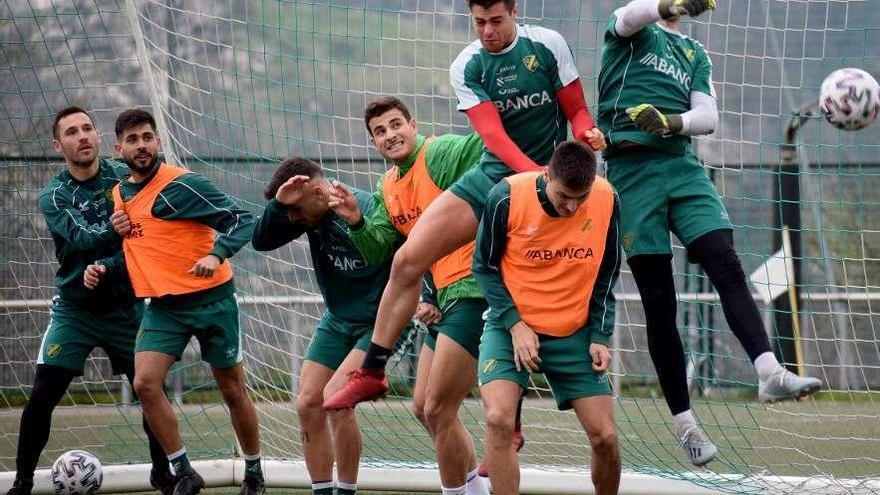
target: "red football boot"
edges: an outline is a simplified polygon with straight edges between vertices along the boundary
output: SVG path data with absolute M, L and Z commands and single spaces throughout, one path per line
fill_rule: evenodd
M 337 410 L 355 407 L 359 402 L 372 401 L 385 397 L 388 392 L 388 383 L 383 370 L 368 370 L 360 368 L 351 373 L 348 380 L 344 386 L 324 401 L 323 406 L 324 410 Z

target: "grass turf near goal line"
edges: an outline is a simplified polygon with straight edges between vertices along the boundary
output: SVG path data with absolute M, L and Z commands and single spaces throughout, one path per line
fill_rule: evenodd
M 708 433 L 719 445 L 721 457 L 706 470 L 693 470 L 683 454 L 670 440 L 672 433 L 667 431 L 665 403 L 651 399 L 619 399 L 615 411 L 620 433 L 620 443 L 624 464 L 644 474 L 625 477 L 623 489 L 654 479 L 653 494 L 663 486 L 690 491 L 664 493 L 711 493 L 773 482 L 743 475 L 738 466 L 747 463 L 757 477 L 772 470 L 776 483 L 806 483 L 806 460 L 845 459 L 838 463 L 826 463 L 826 470 L 841 478 L 867 478 L 873 475 L 878 450 L 868 439 L 880 437 L 880 424 L 864 421 L 875 409 L 871 402 L 810 401 L 811 415 L 803 414 L 803 404 L 778 404 L 768 408 L 749 402 L 731 402 L 722 409 L 706 401 L 695 402 L 695 414 L 704 418 Z M 370 404 L 358 409 L 364 440 L 362 487 L 390 486 L 386 483 L 403 466 L 422 473 L 410 474 L 410 490 L 418 488 L 429 491 L 439 486 L 429 438 L 417 428 L 405 429 L 412 434 L 400 435 L 400 422 L 415 421 L 409 414 L 409 400 Z M 125 459 L 146 459 L 147 453 L 137 408 L 124 406 L 60 407 L 53 423 L 54 430 L 40 464 L 46 467 L 59 452 L 81 447 L 96 453 L 108 467 L 107 490 L 117 481 L 112 470 L 134 466 L 117 465 Z M 536 472 L 558 474 L 561 491 L 574 479 L 579 490 L 588 485 L 588 446 L 573 414 L 557 413 L 549 401 L 531 400 L 524 418 L 527 445 L 519 457 L 523 467 L 523 492 L 539 493 L 549 488 Z M 181 431 L 193 458 L 209 468 L 212 463 L 203 459 L 220 459 L 213 469 L 228 475 L 213 476 L 215 485 L 234 486 L 233 463 L 235 448 L 227 412 L 220 406 L 179 405 Z M 309 481 L 302 462 L 298 440 L 286 452 L 269 442 L 263 447 L 271 486 L 307 487 Z M 0 443 L 0 462 L 5 470 L 14 470 L 14 449 L 20 409 L 0 410 L 0 430 L 8 441 Z M 298 424 L 292 403 L 258 403 L 262 416 L 286 424 L 293 438 Z M 838 493 L 880 493 L 880 484 L 863 480 L 861 492 L 856 483 Z M 114 438 L 92 439 L 88 433 L 93 425 L 109 425 Z M 671 477 L 669 472 L 651 472 L 650 466 L 661 459 L 665 464 L 678 465 L 679 472 Z M 467 424 L 481 454 L 483 433 L 479 425 Z M 467 413 L 480 416 L 479 402 L 470 399 L 463 405 Z M 559 456 L 557 452 L 562 446 L 570 450 L 572 445 L 578 445 L 583 454 Z M 826 483 L 830 494 L 836 482 L 823 477 L 809 483 Z M 377 477 L 384 485 L 371 485 L 370 478 Z M 852 441 L 855 431 L 867 441 Z M 397 420 L 385 422 L 392 410 Z M 139 485 L 123 484 L 126 492 Z M 664 484 L 663 478 L 683 480 Z M 277 464 L 273 459 L 294 459 Z M 816 441 L 821 437 L 841 441 Z M 801 436 L 787 433 L 801 429 Z M 718 414 L 721 410 L 729 412 L 724 418 Z

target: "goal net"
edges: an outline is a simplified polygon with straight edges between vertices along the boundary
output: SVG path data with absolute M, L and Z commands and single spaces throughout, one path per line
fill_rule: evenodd
M 795 111 L 817 100 L 821 80 L 834 69 L 852 65 L 880 75 L 880 9 L 870 1 L 811 1 L 721 0 L 713 14 L 685 22 L 685 32 L 703 43 L 712 58 L 721 121 L 716 132 L 695 142 L 736 227 L 735 241 L 746 272 L 768 272 L 766 262 L 780 250 L 789 260 L 789 276 L 752 286 L 776 352 L 791 369 L 823 380 L 824 390 L 809 400 L 765 406 L 757 403 L 756 374 L 727 326 L 711 283 L 674 243 L 679 325 L 689 361 L 688 373 L 695 414 L 721 453 L 706 471 L 693 468 L 680 448 L 647 351 L 644 318 L 636 287 L 625 266 L 619 285 L 613 380 L 626 492 L 688 491 L 741 493 L 880 493 L 880 262 L 880 151 L 877 124 L 859 132 L 836 131 L 820 118 L 806 114 L 797 132 L 785 133 Z M 36 354 L 48 320 L 56 264 L 53 244 L 37 205 L 38 191 L 65 165 L 50 145 L 52 116 L 72 103 L 90 109 L 97 121 L 105 156 L 113 156 L 113 123 L 118 112 L 135 105 L 152 110 L 158 119 L 166 159 L 205 175 L 257 215 L 263 207 L 262 191 L 281 158 L 294 154 L 311 157 L 342 182 L 371 192 L 387 165 L 371 147 L 361 116 L 367 102 L 380 95 L 396 95 L 409 105 L 424 134 L 470 133 L 466 119 L 458 111 L 447 68 L 473 36 L 465 0 L 76 0 L 16 0 L 0 7 L 0 254 L 0 468 L 11 481 L 21 409 L 30 391 Z M 303 356 L 323 306 L 311 267 L 307 242 L 303 239 L 266 254 L 247 247 L 234 257 L 249 390 L 259 406 L 264 457 L 298 466 L 299 479 L 269 470 L 273 486 L 306 484 L 294 402 Z M 96 452 L 107 466 L 149 462 L 139 409 L 101 352 L 95 352 L 55 413 L 50 441 L 39 463 L 45 468 L 63 451 L 81 447 Z M 364 436 L 363 468 L 376 475 L 367 485 L 396 489 L 403 473 L 436 473 L 431 440 L 410 412 L 410 399 L 422 330 L 414 329 L 400 341 L 391 369 L 392 396 L 386 401 L 357 407 Z M 525 403 L 524 489 L 544 493 L 560 475 L 562 490 L 588 486 L 589 445 L 573 414 L 556 411 L 547 383 L 535 376 Z M 240 459 L 227 414 L 208 370 L 193 346 L 167 381 L 191 458 Z M 590 106 L 594 107 L 605 23 L 619 1 L 519 0 L 521 19 L 560 31 L 572 46 Z M 476 392 L 459 413 L 482 453 L 484 418 Z M 436 477 L 412 482 L 408 489 L 437 488 Z M 772 285 L 792 286 L 772 299 L 763 296 Z

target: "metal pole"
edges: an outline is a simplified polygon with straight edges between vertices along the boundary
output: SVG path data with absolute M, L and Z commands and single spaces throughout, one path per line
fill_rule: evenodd
M 818 102 L 813 102 L 804 106 L 793 114 L 785 130 L 783 142 L 780 146 L 780 161 L 775 174 L 774 198 L 778 205 L 778 214 L 774 216 L 774 252 L 783 247 L 783 230 L 787 228 L 790 233 L 792 265 L 794 280 L 790 282 L 798 294 L 801 281 L 801 265 L 802 253 L 801 246 L 800 177 L 796 140 L 798 131 L 815 113 L 818 107 Z M 799 307 L 798 301 L 792 301 L 784 294 L 773 301 L 773 310 L 776 338 L 776 352 L 781 362 L 785 363 L 790 371 L 797 373 L 798 369 L 795 345 L 795 324 L 794 319 L 798 317 L 793 311 L 792 302 Z

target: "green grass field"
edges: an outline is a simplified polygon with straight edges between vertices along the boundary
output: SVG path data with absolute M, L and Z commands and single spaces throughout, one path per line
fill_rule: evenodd
M 266 494 L 269 495 L 309 495 L 313 492 L 309 489 L 267 489 Z M 214 488 L 212 489 L 206 489 L 199 492 L 203 495 L 227 495 L 238 492 L 238 488 Z M 411 495 L 412 492 L 385 492 L 363 491 L 358 490 L 358 495 Z M 157 492 L 130 492 L 130 495 L 156 495 Z
M 873 401 L 811 400 L 765 407 L 752 402 L 695 402 L 695 412 L 720 450 L 720 459 L 709 466 L 715 473 L 764 474 L 807 476 L 830 474 L 840 478 L 876 476 L 880 469 L 880 422 L 875 421 L 877 406 Z M 72 406 L 59 408 L 53 424 L 55 429 L 40 464 L 46 467 L 62 451 L 83 447 L 96 453 L 107 464 L 148 461 L 137 408 Z M 635 471 L 671 474 L 693 470 L 674 440 L 663 402 L 649 399 L 626 399 L 619 402 L 616 412 L 625 467 Z M 433 451 L 428 437 L 408 412 L 408 402 L 387 401 L 358 409 L 364 437 L 364 462 L 394 469 L 412 463 L 432 462 Z M 584 468 L 588 462 L 587 442 L 573 414 L 557 412 L 551 401 L 529 401 L 524 420 L 527 442 L 520 459 L 524 465 L 550 464 L 562 469 Z M 235 456 L 232 429 L 225 410 L 217 404 L 183 406 L 179 411 L 181 431 L 193 459 L 228 458 Z M 292 403 L 260 403 L 265 457 L 301 458 L 294 408 Z M 13 470 L 20 409 L 0 409 L 0 470 Z M 480 446 L 482 413 L 477 402 L 469 400 L 460 415 Z M 308 493 L 298 491 L 278 490 L 271 493 Z

